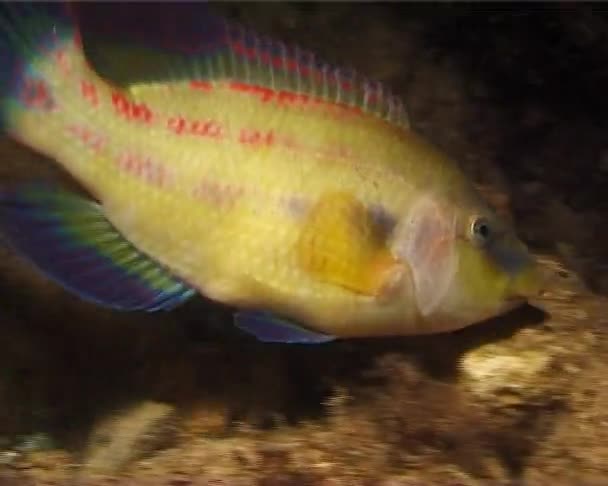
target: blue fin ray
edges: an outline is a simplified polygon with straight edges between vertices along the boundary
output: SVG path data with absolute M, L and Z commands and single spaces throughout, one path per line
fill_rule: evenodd
M 141 252 L 120 234 L 105 217 L 100 206 L 75 195 L 38 186 L 30 186 L 17 191 L 8 191 L 0 194 L 0 230 L 9 244 L 57 283 L 84 299 L 105 306 L 121 310 L 169 310 L 194 295 L 195 291 L 159 264 Z
M 236 313 L 234 319 L 236 327 L 247 333 L 254 335 L 259 341 L 269 343 L 319 344 L 334 341 L 336 337 L 308 330 L 294 323 L 278 317 L 269 312 L 259 311 L 241 311 Z

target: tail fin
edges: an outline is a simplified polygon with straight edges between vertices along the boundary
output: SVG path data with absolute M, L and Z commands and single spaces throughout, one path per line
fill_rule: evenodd
M 53 106 L 52 89 L 57 77 L 55 75 L 65 61 L 66 48 L 82 52 L 79 34 L 67 4 L 57 3 L 50 4 L 40 3 L 1 3 L 0 8 L 0 130 L 10 132 L 13 127 L 14 116 L 24 109 L 51 110 Z

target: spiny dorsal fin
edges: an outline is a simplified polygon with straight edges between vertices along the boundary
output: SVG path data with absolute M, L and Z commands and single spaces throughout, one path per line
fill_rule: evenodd
M 403 102 L 380 83 L 369 80 L 354 70 L 333 66 L 308 51 L 259 35 L 252 30 L 213 14 L 206 4 L 190 3 L 114 5 L 79 4 L 85 49 L 95 69 L 112 82 L 126 86 L 134 84 L 185 81 L 196 82 L 235 81 L 275 93 L 290 93 L 354 108 L 376 116 L 401 127 L 409 127 L 407 115 Z

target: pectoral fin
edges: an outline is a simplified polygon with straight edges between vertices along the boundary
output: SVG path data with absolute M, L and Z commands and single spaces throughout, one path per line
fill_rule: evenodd
M 450 286 L 457 267 L 457 261 L 455 247 L 456 223 L 447 211 L 431 198 L 425 198 L 416 203 L 412 208 L 406 223 L 396 230 L 394 238 L 396 254 L 409 263 L 416 291 L 417 305 L 423 315 L 428 315 L 444 297 Z
M 376 297 L 383 296 L 397 284 L 406 269 L 401 262 L 395 259 L 387 247 L 385 232 L 365 206 L 351 194 L 336 192 L 323 196 L 308 215 L 297 243 L 297 254 L 299 266 L 322 281 L 340 286 L 361 294 Z

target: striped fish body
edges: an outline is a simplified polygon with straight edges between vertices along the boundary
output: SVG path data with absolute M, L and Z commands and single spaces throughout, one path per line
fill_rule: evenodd
M 343 337 L 434 332 L 422 313 L 410 267 L 401 264 L 388 280 L 390 293 L 374 292 L 368 267 L 384 247 L 394 256 L 395 241 L 417 204 L 430 197 L 442 207 L 484 207 L 467 180 L 454 164 L 409 129 L 400 104 L 363 84 L 340 76 L 278 50 L 257 50 L 252 57 L 227 27 L 224 38 L 229 48 L 219 56 L 207 56 L 197 65 L 206 72 L 202 75 L 192 68 L 190 77 L 118 84 L 101 76 L 88 62 L 78 36 L 68 29 L 38 51 L 22 79 L 21 89 L 5 119 L 11 135 L 57 161 L 92 193 L 102 206 L 106 217 L 130 243 L 207 297 L 236 306 L 266 309 L 307 324 L 310 329 Z M 146 48 L 123 49 L 109 44 L 107 53 L 123 53 L 136 71 L 144 71 L 152 57 Z

